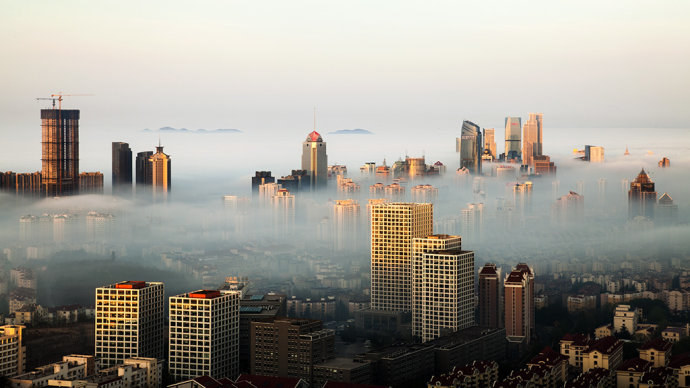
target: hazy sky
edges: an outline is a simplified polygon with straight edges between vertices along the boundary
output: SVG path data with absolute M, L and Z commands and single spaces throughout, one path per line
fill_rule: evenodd
M 40 170 L 40 108 L 49 104 L 33 100 L 55 92 L 95 94 L 91 97 L 68 97 L 64 107 L 82 109 L 82 160 L 103 150 L 106 155 L 89 167 L 102 170 L 109 168 L 110 141 L 129 141 L 143 129 L 167 126 L 193 128 L 237 128 L 254 136 L 296 138 L 295 153 L 312 124 L 312 106 L 318 106 L 318 128 L 323 132 L 346 128 L 366 128 L 380 135 L 432 136 L 443 133 L 452 147 L 462 119 L 471 119 L 483 127 L 502 127 L 505 115 L 527 116 L 530 111 L 544 112 L 546 129 L 586 127 L 687 128 L 690 121 L 690 2 L 684 1 L 286 1 L 144 1 L 2 1 L 0 16 L 0 86 L 0 170 L 30 166 Z M 245 148 L 234 152 L 267 152 Z

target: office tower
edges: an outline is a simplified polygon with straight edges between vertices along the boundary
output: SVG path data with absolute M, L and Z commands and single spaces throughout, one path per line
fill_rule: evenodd
M 664 168 L 670 167 L 670 161 L 667 157 L 663 157 L 662 160 L 659 161 L 658 164 L 659 167 Z
M 423 319 L 425 290 L 423 286 L 425 276 L 430 275 L 425 273 L 425 254 L 431 252 L 436 252 L 460 249 L 462 240 L 461 236 L 456 236 L 437 234 L 418 238 L 412 239 L 411 277 L 412 318 L 412 334 L 417 337 L 422 338 L 424 324 Z
M 257 375 L 291 377 L 300 378 L 311 385 L 313 381 L 313 366 L 334 358 L 335 348 L 335 334 L 333 330 L 323 328 L 321 321 L 289 318 L 278 318 L 271 322 L 251 322 L 251 374 Z
M 629 219 L 631 220 L 638 216 L 642 216 L 650 219 L 654 219 L 654 208 L 657 198 L 657 194 L 654 183 L 643 168 L 636 178 L 630 184 L 630 188 L 628 192 L 628 207 Z
M 79 192 L 82 194 L 103 194 L 103 183 L 104 177 L 101 172 L 83 172 L 79 174 Z
M 164 308 L 163 303 L 165 285 L 161 282 L 125 281 L 119 283 L 97 288 L 95 306 L 96 311 L 95 328 L 95 356 L 99 358 L 102 366 L 111 366 L 122 362 L 126 359 L 134 357 L 150 357 L 163 360 L 164 354 Z
M 551 214 L 553 222 L 559 224 L 564 224 L 577 223 L 583 221 L 584 217 L 584 197 L 571 190 L 569 194 L 559 197 L 552 206 L 551 210 Z
M 259 193 L 259 186 L 268 183 L 275 183 L 275 178 L 271 175 L 271 171 L 255 171 L 255 175 L 252 179 L 252 193 L 256 195 Z
M 491 160 L 494 160 L 498 158 L 496 145 L 495 138 L 495 129 L 491 128 L 491 129 L 483 129 L 484 147 L 485 153 L 487 149 L 491 156 Z
M 411 265 L 412 239 L 427 236 L 433 233 L 433 204 L 399 203 L 383 203 L 371 206 L 371 308 L 375 310 L 394 311 L 411 311 Z
M 534 166 L 534 157 L 542 155 L 542 126 L 543 114 L 539 113 L 530 113 L 529 118 L 525 123 L 523 127 L 523 134 L 522 161 L 524 165 L 530 166 Z
M 409 179 L 413 179 L 427 175 L 426 174 L 426 166 L 424 157 L 418 158 L 406 157 L 404 165 L 409 175 Z
M 523 183 L 516 183 L 510 186 L 514 207 L 521 213 L 532 211 L 531 210 L 532 181 L 527 181 Z
M 351 199 L 345 200 L 336 200 L 333 207 L 333 219 L 335 234 L 335 241 L 334 248 L 339 251 L 344 249 L 357 250 L 359 239 L 360 211 L 360 206 L 358 202 Z
M 461 132 L 461 137 L 457 141 L 456 151 L 460 153 L 460 168 L 464 167 L 474 174 L 481 174 L 482 139 L 480 127 L 472 122 L 470 121 L 463 121 Z
M 374 206 L 388 202 L 388 199 L 384 198 L 372 198 L 368 200 L 367 205 L 367 211 L 368 223 L 370 226 L 371 220 L 372 208 Z
M 452 332 L 473 325 L 474 253 L 461 250 L 461 237 L 445 235 L 429 235 L 422 238 L 414 238 L 412 245 L 412 327 L 413 335 L 419 337 L 424 342 L 437 338 L 445 332 Z
M 79 160 L 79 110 L 43 109 L 41 113 L 42 125 L 42 176 L 43 194 L 50 197 L 76 194 L 78 190 Z
M 479 327 L 499 328 L 503 326 L 503 319 L 501 305 L 502 300 L 501 289 L 501 269 L 491 263 L 486 263 L 479 271 L 478 287 L 479 317 Z
M 466 208 L 461 210 L 461 235 L 464 236 L 466 242 L 468 241 L 475 243 L 481 241 L 484 217 L 484 203 L 469 203 Z
M 505 162 L 520 161 L 521 155 L 521 118 L 517 117 L 505 117 Z
M 672 225 L 678 223 L 678 205 L 674 204 L 673 200 L 669 194 L 665 193 L 659 198 L 654 214 L 655 222 L 661 225 Z
M 423 203 L 432 202 L 436 200 L 438 196 L 438 189 L 428 184 L 422 185 L 417 185 L 411 188 L 411 196 L 413 201 L 416 202 Z
M 239 375 L 239 307 L 240 293 L 236 291 L 214 290 L 197 290 L 197 291 L 176 295 L 169 298 L 169 321 L 168 366 L 170 375 L 176 382 L 204 375 L 217 378 Z
M 292 230 L 295 222 L 295 196 L 286 189 L 279 189 L 271 199 L 271 204 L 273 209 L 274 227 L 277 232 L 284 234 Z
M 135 164 L 136 170 L 136 188 L 137 192 L 143 192 L 150 189 L 153 181 L 152 178 L 152 166 L 149 160 L 153 153 L 152 151 L 145 151 L 137 153 Z
M 306 170 L 310 179 L 310 185 L 312 189 L 321 188 L 327 186 L 327 178 L 328 168 L 327 163 L 326 144 L 319 133 L 313 130 L 307 137 L 305 142 L 303 142 L 302 165 L 302 170 Z
M 120 142 L 112 142 L 112 190 L 113 194 L 126 195 L 132 195 L 132 152 L 128 143 Z
M 290 190 L 291 192 L 308 191 L 311 189 L 311 178 L 307 170 L 292 170 L 291 175 L 281 177 L 277 182 L 283 188 Z
M 509 342 L 514 343 L 529 344 L 533 327 L 532 322 L 534 312 L 532 291 L 533 287 L 529 273 L 516 268 L 507 275 L 504 281 L 504 304 L 506 336 Z
M 550 156 L 546 155 L 537 155 L 532 158 L 534 167 L 534 173 L 540 175 L 556 175 L 557 168 L 555 165 L 555 163 L 550 160 Z
M 273 183 L 267 183 L 259 185 L 259 197 L 260 203 L 265 204 L 271 203 L 273 196 L 275 196 L 277 192 L 283 188 L 281 184 Z
M 156 153 L 149 157 L 149 162 L 151 165 L 151 171 L 152 187 L 154 199 L 166 199 L 171 189 L 171 157 L 163 152 L 163 146 L 160 145 L 156 147 Z
M 604 162 L 604 148 L 600 146 L 585 145 L 585 149 L 584 160 L 587 161 L 597 163 Z
M 24 373 L 26 366 L 26 348 L 23 337 L 25 326 L 19 325 L 4 325 L 0 327 L 0 376 L 12 377 Z

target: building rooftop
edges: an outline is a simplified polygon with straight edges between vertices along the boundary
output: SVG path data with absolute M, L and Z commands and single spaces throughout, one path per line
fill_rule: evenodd
M 191 298 L 206 299 L 213 299 L 217 298 L 221 296 L 221 292 L 218 290 L 196 290 L 198 291 L 191 292 L 187 295 Z
M 585 352 L 590 353 L 588 352 L 597 351 L 603 354 L 610 354 L 614 352 L 619 348 L 622 348 L 623 343 L 616 338 L 612 336 L 608 336 L 594 341 Z
M 561 342 L 571 342 L 576 346 L 586 346 L 591 345 L 592 341 L 589 336 L 584 334 L 578 333 L 567 333 L 561 340 Z
M 131 281 L 124 281 L 116 284 L 114 288 L 121 289 L 141 289 L 146 287 L 146 282 L 144 281 L 133 281 L 129 280 Z
M 651 362 L 637 358 L 632 358 L 634 359 L 629 359 L 623 362 L 617 369 L 619 371 L 640 372 L 643 372 L 650 368 L 653 364 Z
M 479 273 L 481 275 L 497 275 L 496 266 L 495 264 L 487 263 L 481 269 Z
M 672 348 L 672 344 L 660 337 L 659 337 L 646 342 L 640 348 L 640 350 L 648 350 L 650 349 L 662 351 L 667 351 Z
M 296 387 L 300 386 L 301 379 L 297 378 L 285 377 L 265 376 L 246 374 L 242 374 L 236 379 L 236 383 L 247 382 L 258 388 L 287 388 Z

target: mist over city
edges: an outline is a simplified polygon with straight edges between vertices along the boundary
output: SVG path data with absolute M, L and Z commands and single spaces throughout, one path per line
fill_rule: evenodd
M 541 0 L 519 5 L 507 2 L 295 2 L 117 3 L 47 2 L 3 4 L 0 27 L 4 35 L 0 118 L 0 387 L 231 388 L 690 387 L 690 136 L 688 102 L 690 51 L 689 5 L 681 2 L 616 1 L 557 4 Z

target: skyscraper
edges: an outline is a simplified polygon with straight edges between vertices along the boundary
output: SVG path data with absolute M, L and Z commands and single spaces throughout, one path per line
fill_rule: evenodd
M 517 160 L 519 161 L 521 157 L 521 118 L 517 117 L 505 117 L 505 161 Z
M 523 344 L 529 344 L 533 327 L 532 322 L 534 313 L 533 300 L 533 285 L 529 283 L 533 280 L 527 272 L 516 268 L 506 276 L 504 283 L 505 321 L 506 335 L 509 342 Z
M 164 292 L 164 284 L 160 282 L 126 281 L 98 288 L 96 288 L 95 356 L 99 358 L 103 366 L 111 366 L 131 357 L 151 357 L 163 360 L 164 352 L 164 308 L 163 304 Z
M 585 145 L 585 151 L 584 160 L 590 162 L 599 163 L 604 162 L 604 148 L 600 146 Z
M 638 216 L 642 216 L 650 219 L 654 219 L 654 209 L 657 198 L 657 194 L 654 183 L 643 168 L 636 178 L 630 184 L 630 188 L 628 192 L 628 207 L 629 219 L 631 220 Z
M 466 241 L 476 242 L 481 241 L 482 235 L 484 216 L 484 203 L 469 203 L 466 208 L 461 210 L 461 232 L 462 236 L 465 236 Z
M 678 223 L 678 205 L 674 204 L 673 200 L 669 194 L 665 193 L 659 198 L 656 206 L 655 215 L 655 223 L 663 225 L 672 225 Z
M 294 229 L 295 219 L 295 196 L 286 189 L 279 189 L 271 199 L 271 203 L 273 208 L 274 228 L 278 234 L 286 234 Z
M 252 177 L 252 194 L 259 194 L 259 186 L 266 183 L 275 183 L 275 178 L 271 175 L 271 171 L 256 171 L 254 177 Z
M 470 251 L 462 251 L 461 246 L 461 236 L 430 235 L 425 237 L 413 239 L 412 254 L 412 327 L 413 335 L 419 337 L 424 342 L 437 338 L 446 332 L 452 332 L 474 325 L 473 301 L 474 291 L 474 253 Z
M 568 194 L 558 198 L 552 206 L 551 213 L 553 223 L 564 224 L 568 224 L 580 222 L 584 219 L 584 197 L 571 190 Z
M 303 141 L 302 154 L 302 170 L 306 170 L 310 178 L 311 189 L 321 188 L 327 186 L 328 172 L 326 145 L 321 136 L 318 132 L 314 131 L 307 136 L 305 143 Z
M 430 235 L 433 231 L 433 204 L 399 203 L 384 203 L 371 206 L 371 308 L 375 310 L 394 311 L 411 311 L 412 306 L 411 291 L 411 265 L 412 239 Z
M 148 159 L 153 155 L 153 151 L 145 151 L 137 153 L 136 160 L 136 188 L 137 192 L 143 192 L 149 190 L 152 183 L 152 176 L 151 165 Z
M 43 194 L 50 197 L 56 196 L 78 194 L 79 158 L 79 122 L 80 110 L 44 109 L 41 111 L 42 127 L 42 176 Z
M 131 195 L 132 191 L 132 152 L 128 143 L 120 142 L 112 142 L 112 190 L 113 194 L 127 195 Z
M 205 375 L 217 378 L 239 375 L 239 307 L 240 293 L 236 291 L 214 290 L 200 290 L 169 297 L 169 373 L 175 381 L 190 379 Z
M 496 145 L 495 138 L 495 129 L 491 128 L 492 129 L 484 129 L 483 131 L 484 143 L 484 147 L 483 145 L 484 150 L 488 150 L 490 154 L 492 159 L 494 160 L 498 158 Z
M 482 147 L 483 147 L 481 131 L 479 126 L 470 121 L 463 121 L 461 132 L 461 137 L 459 140 L 457 151 L 460 152 L 460 168 L 465 167 L 472 173 L 477 174 L 481 174 L 481 167 Z
M 479 315 L 479 326 L 494 328 L 498 328 L 503 326 L 503 321 L 501 299 L 501 270 L 495 264 L 487 263 L 479 271 L 478 289 Z
M 154 198 L 166 199 L 171 189 L 171 157 L 163 152 L 163 147 L 160 145 L 156 147 L 156 153 L 154 154 L 148 159 L 151 164 L 152 187 Z
M 358 234 L 360 225 L 360 205 L 356 200 L 349 199 L 345 200 L 336 200 L 333 207 L 333 219 L 335 235 L 335 250 L 341 250 L 345 249 L 356 250 L 360 239 Z
M 103 194 L 104 178 L 103 174 L 100 172 L 83 172 L 79 174 L 79 192 L 82 194 Z
M 534 157 L 542 155 L 542 127 L 543 113 L 530 113 L 529 118 L 523 126 L 523 136 L 522 159 L 523 164 L 530 166 L 534 166 Z
M 12 377 L 24 373 L 26 366 L 26 347 L 24 338 L 23 338 L 26 327 L 22 325 L 2 325 L 0 328 L 0 353 L 3 357 L 0 357 L 0 376 Z

